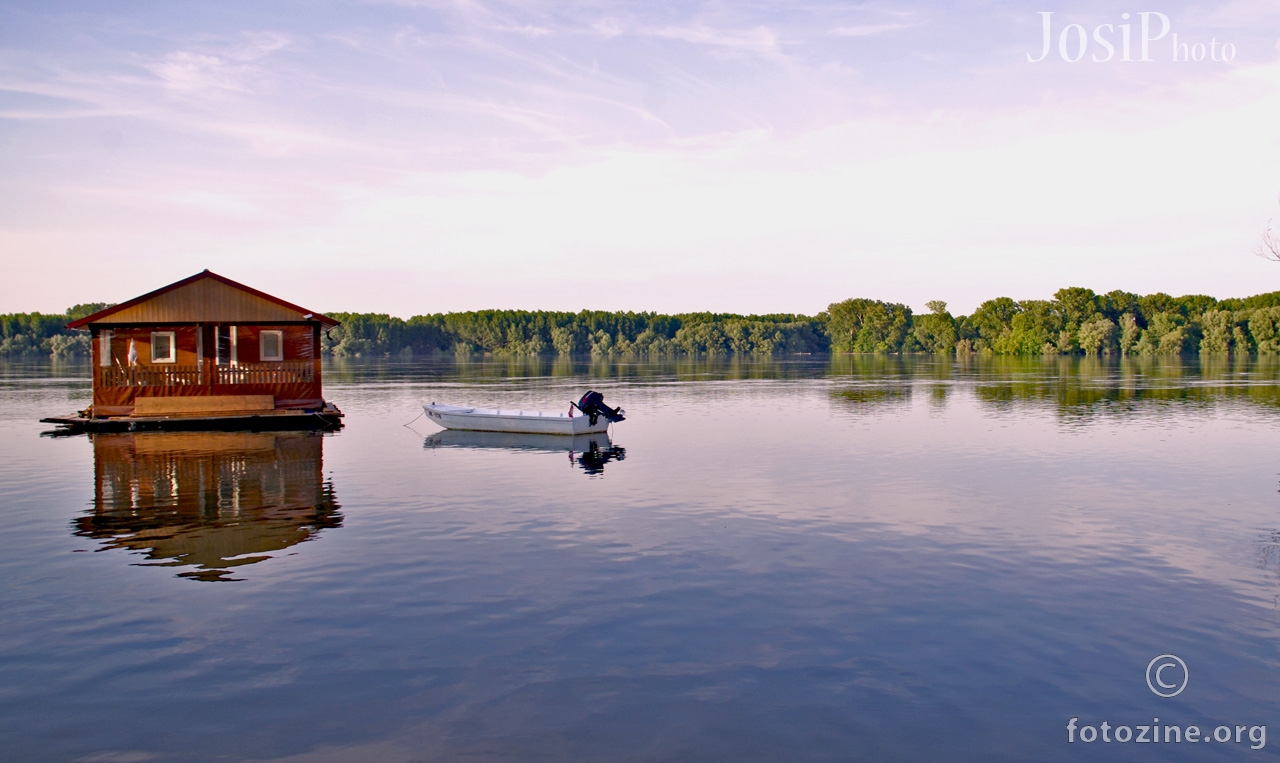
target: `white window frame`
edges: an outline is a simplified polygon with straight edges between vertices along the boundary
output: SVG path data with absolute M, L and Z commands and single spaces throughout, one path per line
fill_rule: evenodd
M 151 332 L 151 343 L 150 347 L 151 353 L 150 362 L 154 364 L 173 364 L 177 362 L 176 336 L 176 332 L 172 331 L 161 331 L 157 332 Z M 168 357 L 157 357 L 155 353 L 156 347 L 156 339 L 161 336 L 167 336 L 169 341 L 169 347 L 170 353 Z
M 259 360 L 263 362 L 279 362 L 284 360 L 283 330 L 263 330 L 259 332 Z M 268 356 L 266 352 L 266 343 L 268 334 L 276 337 L 278 353 L 272 356 Z

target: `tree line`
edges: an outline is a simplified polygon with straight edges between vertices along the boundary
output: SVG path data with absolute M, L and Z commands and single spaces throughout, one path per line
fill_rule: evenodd
M 383 313 L 328 313 L 343 324 L 324 333 L 322 352 L 334 356 L 489 355 L 498 356 L 589 355 L 596 357 L 713 357 L 735 355 L 775 356 L 818 353 L 1040 355 L 1082 355 L 1165 356 L 1191 354 L 1280 355 L 1280 291 L 1225 301 L 1202 295 L 1135 294 L 1118 290 L 1100 294 L 1084 287 L 1058 289 L 1051 300 L 1014 300 L 1005 296 L 984 302 L 969 315 L 953 316 L 942 301 L 928 302 L 928 313 L 916 314 L 905 304 L 853 298 L 832 304 L 818 315 L 697 313 L 487 310 L 414 316 L 406 320 Z M 78 305 L 61 314 L 0 314 L 0 356 L 85 356 L 90 353 L 87 332 L 66 330 L 65 323 L 104 308 L 105 304 Z
M 1280 354 L 1280 291 L 1225 301 L 1202 295 L 1137 294 L 1117 290 L 1102 295 L 1084 287 L 1058 289 L 1051 300 L 1015 300 L 1005 297 L 985 301 L 970 315 L 953 316 L 942 301 L 929 301 L 927 314 L 916 314 L 904 304 L 868 299 L 851 299 L 835 303 L 816 316 L 791 314 L 745 315 L 711 313 L 663 314 L 644 312 L 563 312 L 496 310 L 424 315 L 404 320 L 381 314 L 330 314 L 344 323 L 324 338 L 325 353 L 339 356 L 437 354 L 514 356 L 590 354 L 595 357 L 644 357 L 756 355 L 772 356 L 809 353 L 1164 356 L 1190 354 Z
M 329 313 L 343 324 L 327 333 L 322 343 L 326 354 L 343 355 L 433 354 L 530 356 L 546 354 L 608 356 L 691 356 L 739 354 L 773 355 L 828 352 L 830 344 L 819 319 L 793 314 L 751 315 L 700 313 L 668 315 L 649 312 L 582 311 L 577 313 L 545 311 L 485 310 L 417 316 L 404 320 L 382 314 Z
M 16 357 L 27 356 L 86 357 L 90 355 L 90 340 L 88 331 L 66 329 L 66 323 L 89 315 L 111 306 L 107 303 L 90 303 L 76 305 L 59 314 L 29 313 L 14 313 L 0 314 L 0 356 Z

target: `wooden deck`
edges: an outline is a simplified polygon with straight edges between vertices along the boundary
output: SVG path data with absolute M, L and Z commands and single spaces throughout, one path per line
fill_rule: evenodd
M 295 409 L 193 413 L 181 412 L 165 415 L 138 415 L 114 417 L 88 417 L 80 413 L 59 417 L 42 418 L 40 422 L 58 425 L 59 429 L 45 433 L 53 436 L 103 432 L 160 431 L 259 431 L 282 430 L 335 430 L 342 427 L 343 414 L 335 405 L 327 404 L 321 411 L 308 411 Z

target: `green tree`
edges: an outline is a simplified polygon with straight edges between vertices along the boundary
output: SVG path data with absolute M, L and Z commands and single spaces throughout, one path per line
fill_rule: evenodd
M 1234 321 L 1234 313 L 1229 310 L 1208 310 L 1199 317 L 1203 336 L 1199 346 L 1200 354 L 1225 354 L 1230 351 L 1233 339 Z
M 1070 287 L 1057 290 L 1054 295 L 1055 300 L 1059 303 L 1066 327 L 1070 330 L 1074 330 L 1100 312 L 1102 306 L 1097 295 L 1090 289 L 1078 287 Z
M 1115 348 L 1118 329 L 1113 321 L 1101 315 L 1096 315 L 1093 319 L 1087 320 L 1079 326 L 1077 333 L 1077 339 L 1080 349 L 1088 356 L 1095 356 L 1101 353 L 1109 353 Z
M 1254 310 L 1248 322 L 1249 332 L 1254 346 L 1259 355 L 1271 355 L 1280 353 L 1280 307 L 1267 307 Z
M 1120 331 L 1119 348 L 1122 354 L 1127 355 L 1136 352 L 1136 346 L 1140 339 L 1142 330 L 1135 315 L 1131 312 L 1126 312 L 1121 317 L 1119 327 Z
M 937 354 L 951 354 L 955 349 L 958 337 L 956 321 L 947 310 L 945 301 L 933 300 L 926 303 L 931 313 L 925 315 L 913 316 L 913 336 L 922 351 Z
M 911 327 L 911 311 L 909 307 L 896 303 L 888 303 L 867 299 L 850 299 L 829 306 L 827 312 L 827 329 L 831 339 L 831 350 L 838 352 L 879 353 L 900 352 Z

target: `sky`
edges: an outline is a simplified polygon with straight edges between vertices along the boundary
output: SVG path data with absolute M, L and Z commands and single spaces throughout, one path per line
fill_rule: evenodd
M 1271 217 L 1280 231 L 1280 3 L 1270 0 L 1107 2 L 681 2 L 372 0 L 368 2 L 79 2 L 6 0 L 0 16 L 0 311 L 58 312 L 75 303 L 124 300 L 207 268 L 313 309 L 409 315 L 486 308 L 818 313 L 833 302 L 856 296 L 905 303 L 917 311 L 936 298 L 961 315 L 989 298 L 1046 299 L 1065 286 L 1231 297 L 1280 290 L 1280 266 L 1253 253 Z

